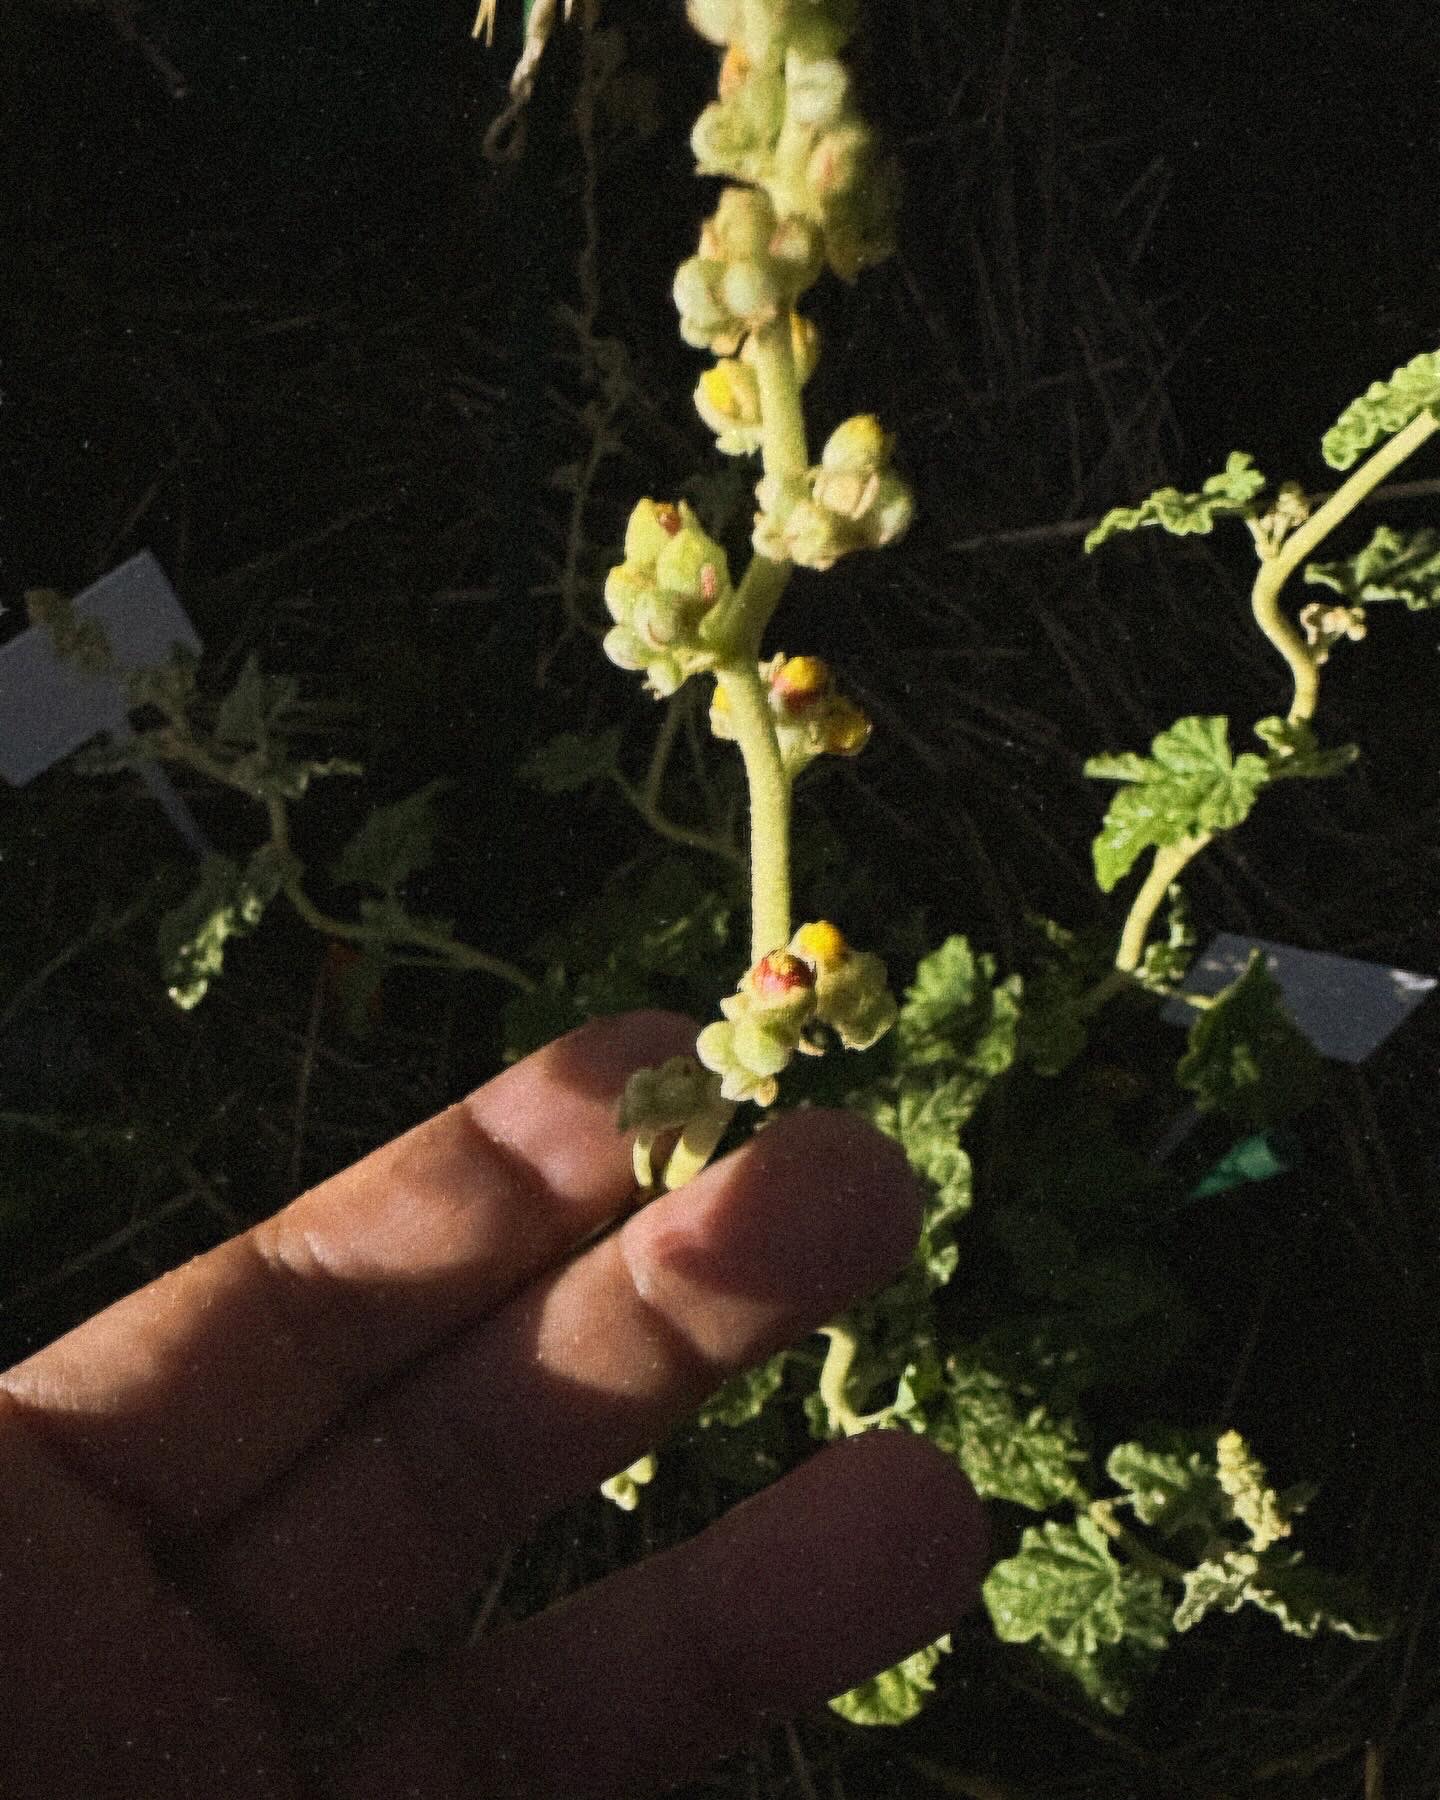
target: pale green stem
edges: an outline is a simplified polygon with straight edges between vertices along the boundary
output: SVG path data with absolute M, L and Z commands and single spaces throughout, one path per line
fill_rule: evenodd
M 803 477 L 809 466 L 807 436 L 794 357 L 790 320 L 787 312 L 764 326 L 754 334 L 754 366 L 759 390 L 762 431 L 762 459 L 766 475 L 789 481 Z
M 871 1414 L 859 1414 L 850 1405 L 847 1391 L 849 1378 L 858 1348 L 856 1337 L 848 1327 L 838 1322 L 819 1327 L 819 1334 L 827 1338 L 829 1346 L 818 1379 L 818 1391 L 830 1420 L 848 1436 L 872 1429 L 892 1414 L 894 1408 L 882 1408 Z
M 1116 970 L 1124 974 L 1132 973 L 1141 963 L 1150 926 L 1170 887 L 1187 864 L 1213 840 L 1213 833 L 1203 833 L 1195 837 L 1183 839 L 1179 843 L 1157 849 L 1151 870 L 1135 897 L 1125 922 L 1115 963 Z
M 753 661 L 740 667 L 721 667 L 715 674 L 729 709 L 729 721 L 744 762 L 750 801 L 751 964 L 788 943 L 791 934 L 789 849 L 790 781 L 784 769 L 768 698 Z
M 439 963 L 469 972 L 482 972 L 509 983 L 523 992 L 534 992 L 537 983 L 515 964 L 457 941 L 443 933 L 407 919 L 396 923 L 396 928 L 371 926 L 330 915 L 313 903 L 296 878 L 285 881 L 282 890 L 297 914 L 311 927 L 329 937 L 355 943 L 371 943 L 383 946 L 403 942 L 432 952 Z M 272 845 L 282 857 L 290 853 L 289 822 L 285 802 L 271 796 L 266 801 Z
M 630 805 L 656 834 L 681 846 L 698 850 L 736 867 L 743 867 L 745 859 L 733 845 L 702 831 L 687 827 L 671 820 L 649 801 L 645 792 L 637 788 L 616 770 L 610 770 L 611 778 Z
M 1107 1537 L 1120 1546 L 1135 1566 L 1163 1580 L 1182 1585 L 1188 1572 L 1174 1561 L 1154 1551 L 1119 1520 L 1114 1511 L 1115 1501 L 1107 1499 L 1091 1500 L 1086 1510 L 1089 1517 Z
M 1299 565 L 1382 481 L 1440 428 L 1440 421 L 1425 411 L 1363 462 L 1314 514 L 1285 539 L 1274 556 L 1264 559 L 1252 591 L 1252 611 L 1262 631 L 1287 662 L 1294 680 L 1294 697 L 1289 715 L 1291 724 L 1310 720 L 1315 712 L 1319 670 L 1312 652 L 1279 608 L 1280 591 Z

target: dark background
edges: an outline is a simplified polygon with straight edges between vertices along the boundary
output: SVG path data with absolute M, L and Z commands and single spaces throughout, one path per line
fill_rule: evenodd
M 76 591 L 142 545 L 159 555 L 207 642 L 206 688 L 221 693 L 248 652 L 302 680 L 310 748 L 363 761 L 364 788 L 323 783 L 296 813 L 317 871 L 372 805 L 446 776 L 441 856 L 411 898 L 476 942 L 522 960 L 651 843 L 623 805 L 516 790 L 515 765 L 554 731 L 623 724 L 629 772 L 643 774 L 655 711 L 568 621 L 554 590 L 569 521 L 552 473 L 584 451 L 594 379 L 552 311 L 578 302 L 584 167 L 571 116 L 581 57 L 573 28 L 547 54 L 520 162 L 496 170 L 479 153 L 516 51 L 518 3 L 503 6 L 495 51 L 470 43 L 470 6 L 160 0 L 137 16 L 150 58 L 102 10 L 10 5 L 0 28 L 0 602 L 13 611 L 32 584 Z M 1139 747 L 1180 712 L 1283 710 L 1284 680 L 1246 621 L 1247 541 L 1129 545 L 1082 563 L 1075 535 L 975 551 L 976 538 L 1086 519 L 1165 480 L 1193 486 L 1242 447 L 1273 473 L 1329 484 L 1314 443 L 1353 394 L 1440 338 L 1436 229 L 1440 76 L 1431 7 L 889 0 L 854 46 L 865 97 L 906 167 L 900 256 L 850 289 L 815 292 L 827 351 L 811 397 L 817 421 L 872 405 L 896 430 L 921 510 L 904 552 L 791 586 L 779 644 L 831 656 L 878 724 L 861 763 L 817 774 L 801 810 L 806 891 L 820 899 L 849 867 L 847 927 L 903 958 L 959 929 L 1010 963 L 1022 908 L 1113 927 L 1119 911 L 1095 893 L 1087 850 L 1104 798 L 1080 773 L 1090 751 Z M 502 1030 L 494 991 L 398 971 L 372 1034 L 357 1039 L 328 1008 L 323 947 L 291 917 L 268 918 L 194 1015 L 168 1005 L 154 960 L 154 915 L 194 873 L 134 786 L 57 771 L 0 802 L 0 1008 L 19 1006 L 0 1038 L 0 1354 L 15 1355 L 451 1099 L 496 1067 Z M 1345 1077 L 1302 1176 L 1217 1207 L 1184 1247 L 1219 1316 L 1212 1366 L 1187 1370 L 1187 1401 L 1248 1407 L 1278 1465 L 1327 1473 L 1316 1560 L 1377 1565 L 1393 1591 L 1432 1579 L 1435 1029 L 1424 1018 L 1362 1075 Z M 1433 618 L 1399 616 L 1325 671 L 1324 735 L 1365 744 L 1362 771 L 1317 793 L 1285 793 L 1193 872 L 1198 923 L 1435 971 L 1440 872 Z M 677 342 L 668 284 L 706 206 L 684 143 L 714 68 L 671 4 L 607 0 L 638 86 L 597 134 L 598 329 L 628 347 L 628 393 L 587 514 L 574 600 L 589 621 L 631 503 L 717 465 L 686 398 L 701 360 Z M 1204 1772 L 1245 1740 L 1236 1709 L 1265 1714 L 1295 1755 L 1332 1728 L 1326 1696 L 1352 1665 L 1318 1656 L 1292 1694 L 1283 1643 L 1262 1679 L 1245 1630 L 1198 1646 L 1169 1707 Z M 1382 1661 L 1346 1692 L 1351 1736 L 1393 1727 L 1409 1664 Z M 256 823 L 233 797 L 181 780 L 212 838 L 243 855 Z M 1099 1792 L 1171 1795 L 1164 1769 L 1098 1750 Z M 1299 1764 L 1285 1796 L 1359 1792 Z M 1048 1768 L 1080 1754 L 1051 1717 Z M 1280 1754 L 1261 1731 L 1246 1771 Z

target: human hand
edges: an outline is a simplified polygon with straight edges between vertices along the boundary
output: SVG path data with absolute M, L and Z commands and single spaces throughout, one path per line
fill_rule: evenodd
M 782 1117 L 739 1151 L 597 1238 L 634 1200 L 628 1142 L 614 1128 L 615 1105 L 628 1073 L 693 1044 L 693 1024 L 654 1012 L 598 1021 L 557 1042 L 248 1231 L 113 1306 L 0 1378 L 0 1792 L 9 1800 L 288 1800 L 319 1793 L 341 1800 L 641 1800 L 746 1741 L 771 1718 L 823 1701 L 945 1631 L 976 1596 L 986 1541 L 978 1502 L 955 1466 L 908 1432 L 876 1432 L 832 1446 L 689 1542 L 603 1580 L 547 1612 L 416 1665 L 401 1655 L 456 1616 L 503 1548 L 642 1453 L 728 1376 L 810 1331 L 901 1267 L 918 1230 L 918 1193 L 896 1150 L 853 1116 L 805 1110 Z

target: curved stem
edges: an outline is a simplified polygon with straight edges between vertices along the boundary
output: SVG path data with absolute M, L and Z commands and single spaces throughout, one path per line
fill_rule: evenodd
M 646 791 L 638 789 L 616 770 L 610 770 L 611 778 L 627 801 L 651 829 L 668 841 L 712 855 L 733 867 L 744 867 L 744 857 L 733 846 L 705 832 L 678 824 L 667 817 L 649 799 Z
M 1290 666 L 1295 686 L 1289 717 L 1293 724 L 1313 718 L 1318 688 L 1318 667 L 1313 654 L 1289 620 L 1279 610 L 1279 594 L 1297 567 L 1392 471 L 1440 428 L 1440 421 L 1425 411 L 1368 457 L 1311 517 L 1285 538 L 1274 555 L 1263 559 L 1252 592 L 1252 607 L 1258 626 Z
M 437 963 L 470 972 L 482 972 L 509 983 L 523 992 L 533 992 L 538 984 L 517 965 L 464 944 L 442 932 L 408 919 L 393 922 L 396 928 L 369 925 L 328 914 L 311 900 L 296 877 L 284 881 L 282 891 L 303 921 L 326 936 L 350 942 L 383 945 L 404 942 L 432 952 Z M 289 818 L 284 801 L 271 796 L 266 802 L 272 847 L 283 857 L 290 855 Z
M 819 1375 L 818 1390 L 830 1421 L 849 1436 L 874 1428 L 891 1415 L 893 1408 L 883 1408 L 869 1414 L 859 1414 L 850 1405 L 847 1391 L 848 1381 L 858 1348 L 857 1338 L 848 1327 L 838 1322 L 819 1328 L 819 1334 L 827 1338 L 829 1346 Z
M 1115 961 L 1116 970 L 1125 974 L 1133 973 L 1142 959 L 1150 926 L 1171 885 L 1186 865 L 1213 840 L 1214 833 L 1203 833 L 1179 843 L 1157 849 L 1151 870 L 1136 895 L 1126 919 Z

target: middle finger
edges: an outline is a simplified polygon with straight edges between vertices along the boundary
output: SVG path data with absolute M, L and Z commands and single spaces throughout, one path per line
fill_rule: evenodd
M 659 1198 L 610 1236 L 515 1297 L 501 1310 L 362 1407 L 228 1528 L 204 1559 L 205 1583 L 284 1674 L 323 1692 L 378 1669 L 476 1585 L 489 1559 L 551 1511 L 633 1460 L 726 1378 L 817 1326 L 895 1272 L 913 1247 L 920 1199 L 897 1148 L 850 1115 L 816 1111 L 788 1115 L 682 1190 Z

